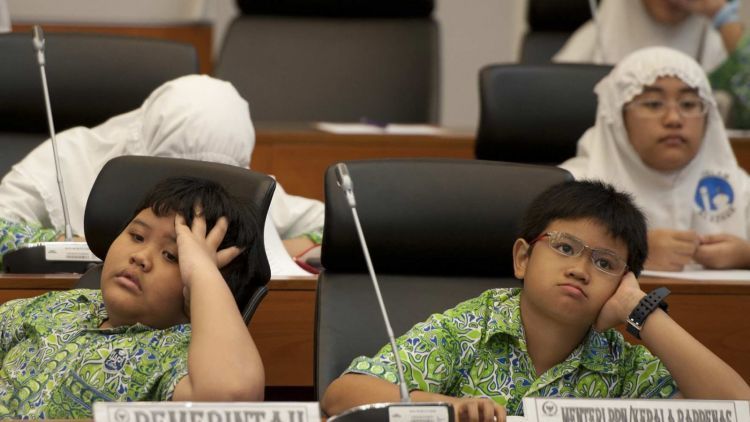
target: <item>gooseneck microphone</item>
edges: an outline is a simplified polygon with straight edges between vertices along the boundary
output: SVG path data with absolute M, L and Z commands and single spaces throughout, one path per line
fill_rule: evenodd
M 33 25 L 33 45 L 35 50 L 40 72 L 42 84 L 47 119 L 53 153 L 58 188 L 61 197 L 63 214 L 65 227 L 65 241 L 73 241 L 73 237 L 64 186 L 60 160 L 58 151 L 52 114 L 45 68 L 45 55 L 44 51 L 45 45 L 45 41 L 43 31 L 39 25 Z
M 337 163 L 335 169 L 338 184 L 344 192 L 348 205 L 351 210 L 357 232 L 372 283 L 374 289 L 396 363 L 401 401 L 400 403 L 379 403 L 356 407 L 328 419 L 332 422 L 343 422 L 356 421 L 360 422 L 379 421 L 419 422 L 451 422 L 455 419 L 453 409 L 450 404 L 437 402 L 427 403 L 412 403 L 409 394 L 396 341 L 384 303 L 369 251 L 360 222 L 357 210 L 352 179 L 345 163 Z
M 3 270 L 8 273 L 55 273 L 62 272 L 83 273 L 90 267 L 101 261 L 90 250 L 85 242 L 74 241 L 64 186 L 60 160 L 58 152 L 46 74 L 45 41 L 42 29 L 39 25 L 34 25 L 32 42 L 36 55 L 41 77 L 48 126 L 52 148 L 58 188 L 61 199 L 64 222 L 65 242 L 45 242 L 23 245 L 19 249 L 8 252 L 3 257 Z
M 338 183 L 345 193 L 348 204 L 351 209 L 357 232 L 366 262 L 368 270 L 378 301 L 380 309 L 386 328 L 388 336 L 394 355 L 398 372 L 400 393 L 402 402 L 410 402 L 410 399 L 397 346 L 392 328 L 382 297 L 378 282 L 361 226 L 356 207 L 356 201 L 353 190 L 353 184 L 346 165 L 343 163 L 336 164 L 336 172 Z

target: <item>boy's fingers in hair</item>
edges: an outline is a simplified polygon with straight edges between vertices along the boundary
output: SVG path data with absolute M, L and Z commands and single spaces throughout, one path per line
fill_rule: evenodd
M 189 228 L 187 228 L 187 225 L 185 217 L 179 213 L 175 213 L 175 229 L 178 234 L 180 230 L 185 229 L 189 230 Z
M 215 250 L 218 248 L 225 236 L 228 228 L 228 219 L 223 216 L 219 218 L 206 237 L 207 243 Z
M 222 268 L 229 263 L 243 252 L 243 249 L 236 246 L 232 246 L 221 250 L 217 252 L 216 256 L 217 260 L 217 267 L 221 269 Z
M 194 207 L 194 213 L 191 227 L 191 231 L 202 238 L 205 238 L 206 234 L 206 221 L 203 215 L 203 209 L 198 203 Z

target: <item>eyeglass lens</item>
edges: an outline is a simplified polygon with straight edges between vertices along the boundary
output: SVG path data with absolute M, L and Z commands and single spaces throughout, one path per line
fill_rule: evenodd
M 633 101 L 632 107 L 640 117 L 662 117 L 671 107 L 676 106 L 678 112 L 682 117 L 689 118 L 699 117 L 705 114 L 707 110 L 707 106 L 703 100 L 699 98 L 685 98 L 675 101 L 668 101 L 660 99 L 642 99 Z
M 621 275 L 627 265 L 623 260 L 613 253 L 609 251 L 591 248 L 581 241 L 573 236 L 566 233 L 550 233 L 549 240 L 549 246 L 562 255 L 569 256 L 579 256 L 587 248 L 591 250 L 591 261 L 597 269 L 608 274 L 615 275 Z

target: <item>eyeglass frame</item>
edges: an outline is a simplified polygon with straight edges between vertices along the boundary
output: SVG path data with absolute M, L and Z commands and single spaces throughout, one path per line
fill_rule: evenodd
M 548 240 L 547 246 L 552 250 L 561 256 L 568 258 L 576 257 L 580 257 L 587 248 L 590 252 L 590 260 L 597 270 L 605 274 L 615 277 L 621 277 L 628 272 L 629 268 L 627 261 L 623 259 L 612 251 L 607 249 L 593 248 L 580 239 L 567 232 L 552 231 L 550 232 L 546 232 L 541 234 L 528 243 L 530 248 L 545 237 L 550 238 L 554 236 L 564 235 L 578 241 L 583 247 L 580 252 L 574 255 L 567 255 L 552 247 Z M 597 266 L 594 259 L 594 253 L 602 253 L 611 256 L 624 263 L 624 266 L 621 273 L 618 274 L 606 271 Z
M 697 97 L 698 101 L 703 105 L 700 115 L 690 116 L 685 116 L 679 106 L 679 100 L 664 100 L 642 99 L 635 99 L 625 104 L 624 108 L 627 109 L 631 108 L 635 105 L 640 105 L 646 102 L 653 102 L 657 101 L 665 103 L 664 111 L 660 115 L 648 116 L 640 115 L 637 110 L 635 117 L 646 119 L 650 119 L 663 118 L 672 107 L 676 106 L 677 112 L 679 116 L 685 119 L 690 119 L 699 118 L 707 115 L 710 106 L 710 102 L 701 97 Z

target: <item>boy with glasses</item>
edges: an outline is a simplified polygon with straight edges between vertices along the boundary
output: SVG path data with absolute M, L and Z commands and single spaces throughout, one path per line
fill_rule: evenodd
M 648 295 L 640 289 L 636 276 L 641 272 L 647 253 L 646 226 L 643 215 L 633 204 L 629 196 L 599 182 L 567 182 L 550 188 L 533 201 L 523 220 L 519 239 L 514 243 L 513 256 L 516 277 L 523 280 L 523 289 L 493 289 L 414 326 L 397 340 L 412 401 L 445 401 L 453 404 L 458 420 L 483 421 L 504 420 L 505 416 L 523 414 L 522 397 L 641 398 L 668 398 L 672 397 L 738 399 L 750 399 L 750 388 L 736 372 L 677 325 L 659 305 L 668 292 L 661 288 Z M 321 405 L 328 414 L 336 414 L 359 404 L 398 401 L 397 372 L 391 347 L 386 345 L 373 357 L 356 357 L 346 373 L 329 386 Z M 613 327 L 628 322 L 628 330 L 643 341 L 646 347 L 629 345 Z
M 652 47 L 634 52 L 622 60 L 595 88 L 598 99 L 596 122 L 578 142 L 577 156 L 560 165 L 579 179 L 592 179 L 607 182 L 633 195 L 636 203 L 647 214 L 649 254 L 645 267 L 650 270 L 680 271 L 686 268 L 750 268 L 750 180 L 736 160 L 705 73 L 692 58 L 678 51 L 660 47 Z

